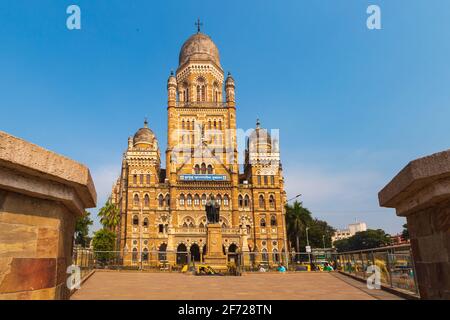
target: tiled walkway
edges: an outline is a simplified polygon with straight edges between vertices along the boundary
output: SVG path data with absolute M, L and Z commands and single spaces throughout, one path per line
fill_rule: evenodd
M 71 298 L 75 300 L 108 299 L 147 299 L 151 300 L 166 299 L 188 300 L 205 299 L 221 299 L 228 300 L 245 299 L 256 300 L 267 299 L 271 300 L 324 299 L 366 300 L 381 299 L 399 299 L 395 296 L 381 291 L 377 294 L 373 294 L 367 290 L 357 281 L 347 278 L 341 280 L 340 275 L 325 273 L 289 273 L 285 274 L 271 273 L 259 273 L 245 274 L 241 277 L 221 276 L 196 276 L 177 273 L 110 272 L 96 271 Z

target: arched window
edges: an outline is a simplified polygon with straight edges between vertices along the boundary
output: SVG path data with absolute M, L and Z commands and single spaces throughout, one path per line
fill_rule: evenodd
M 219 193 L 219 196 L 218 194 L 216 200 L 219 205 L 223 204 L 222 203 L 222 197 Z
M 140 181 L 141 186 L 143 183 L 143 179 L 144 175 L 142 174 L 139 175 Z
M 203 222 L 202 221 L 199 225 L 199 228 L 204 228 L 205 226 Z
M 271 226 L 276 226 L 277 224 L 276 216 L 272 215 L 271 218 L 270 223 L 271 221 Z
M 201 86 L 199 85 L 197 85 L 197 100 L 198 102 L 201 101 Z
M 217 122 L 215 119 L 213 122 L 214 129 L 218 128 L 217 127 Z
M 180 197 L 179 204 L 182 206 L 184 206 L 185 202 L 185 198 L 184 194 L 181 194 Z
M 148 228 L 149 222 L 148 218 L 144 218 L 143 225 L 144 228 Z
M 137 215 L 135 215 L 134 217 L 133 215 L 133 220 L 132 222 L 134 226 L 138 226 L 139 224 L 139 219 Z
M 150 184 L 150 176 L 152 175 L 148 174 L 146 176 L 146 183 L 149 184 Z
M 150 199 L 148 194 L 147 193 L 144 197 L 144 205 L 145 207 L 149 207 L 150 203 Z
M 261 218 L 260 222 L 260 226 L 262 227 L 266 227 L 266 222 L 264 218 Z
M 147 262 L 148 262 L 149 255 L 148 253 L 148 249 L 146 248 L 144 248 L 142 255 L 142 261 Z
M 163 207 L 164 205 L 164 198 L 162 194 L 160 194 L 158 198 L 158 205 L 159 207 Z
M 267 263 L 269 259 L 268 252 L 267 254 L 267 249 L 263 249 L 262 252 L 262 261 Z
M 268 176 L 266 175 L 264 175 L 264 185 L 267 185 L 268 183 Z
M 275 199 L 273 195 L 270 195 L 269 200 L 270 209 L 271 208 L 275 208 Z
M 195 194 L 194 199 L 194 205 L 197 206 L 200 204 L 200 198 L 198 194 Z
M 200 167 L 197 163 L 197 165 L 195 165 L 194 170 L 195 174 L 200 174 Z
M 139 204 L 139 196 L 136 194 L 135 194 L 133 199 L 135 200 L 133 200 L 134 206 L 138 206 Z
M 223 200 L 224 206 L 228 206 L 229 204 L 229 196 L 227 195 L 225 195 Z
M 206 194 L 202 194 L 201 200 L 202 204 L 202 205 L 206 205 L 207 199 L 207 198 Z
M 183 125 L 181 126 L 184 131 L 185 127 L 185 122 L 183 119 L 181 123 Z
M 280 261 L 280 257 L 277 249 L 273 249 L 273 260 L 274 262 L 278 262 Z
M 133 176 L 133 184 L 137 184 L 137 176 L 135 173 Z
M 239 208 L 242 208 L 243 206 L 243 199 L 242 195 L 239 195 L 238 198 L 238 202 Z
M 265 206 L 264 196 L 262 195 L 260 195 L 259 198 L 259 206 L 260 208 L 264 208 Z
M 209 174 L 213 174 L 213 169 L 212 165 L 208 165 L 207 169 L 207 173 Z
M 223 121 L 219 120 L 219 130 L 222 130 L 222 122 Z
M 206 174 L 206 167 L 205 163 L 202 163 L 201 166 L 201 174 Z
M 257 184 L 260 185 L 261 185 L 261 177 L 259 174 L 257 177 Z
M 275 180 L 273 175 L 270 176 L 271 185 L 274 185 L 274 182 Z
M 168 193 L 165 197 L 165 204 L 168 208 L 170 205 L 170 197 Z
M 248 195 L 245 195 L 244 200 L 244 207 L 248 208 L 249 206 L 250 208 L 250 200 Z
M 132 261 L 135 262 L 137 261 L 138 255 L 137 248 L 133 248 L 132 253 Z
M 164 244 L 161 244 L 159 248 L 158 259 L 160 261 L 166 261 L 167 259 L 167 244 L 163 243 Z
M 187 197 L 187 204 L 188 206 L 192 206 L 192 198 L 191 194 L 188 194 Z

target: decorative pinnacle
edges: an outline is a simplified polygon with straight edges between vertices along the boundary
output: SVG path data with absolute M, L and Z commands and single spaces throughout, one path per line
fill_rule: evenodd
M 256 128 L 260 128 L 260 122 L 259 118 L 257 118 L 256 123 Z
M 146 116 L 144 122 L 144 127 L 147 128 L 148 128 L 148 121 Z
M 197 33 L 200 33 L 201 29 L 201 26 L 203 26 L 203 22 L 202 24 L 199 18 L 198 18 L 196 23 L 195 24 L 197 27 Z

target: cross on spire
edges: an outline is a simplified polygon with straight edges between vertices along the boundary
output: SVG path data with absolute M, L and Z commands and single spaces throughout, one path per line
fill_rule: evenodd
M 197 33 L 200 33 L 201 29 L 201 28 L 203 25 L 203 24 L 198 17 L 196 24 L 195 22 L 195 24 L 197 27 Z

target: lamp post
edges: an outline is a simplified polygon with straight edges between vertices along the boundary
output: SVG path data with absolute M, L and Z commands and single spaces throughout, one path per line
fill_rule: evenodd
M 284 205 L 282 208 L 283 211 L 284 209 L 284 214 L 282 214 L 283 218 L 282 220 L 283 224 L 284 242 L 284 246 L 285 250 L 284 251 L 286 267 L 286 270 L 288 270 L 289 264 L 288 254 L 287 239 L 286 217 L 285 207 Z M 285 205 L 289 203 L 291 201 L 301 196 L 303 194 L 299 194 L 294 197 L 286 201 Z
M 311 248 L 310 247 L 308 233 L 309 227 L 306 227 L 306 231 L 307 247 Z M 311 266 L 311 256 L 309 251 L 308 254 L 309 263 Z

